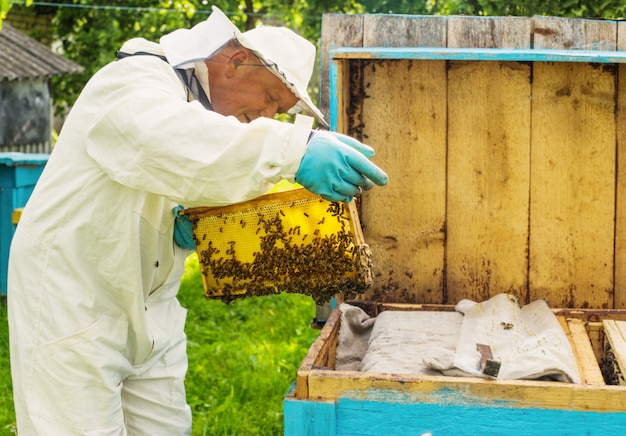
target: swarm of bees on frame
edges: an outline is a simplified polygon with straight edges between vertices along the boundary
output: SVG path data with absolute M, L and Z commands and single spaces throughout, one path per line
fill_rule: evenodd
M 205 277 L 209 276 L 217 289 L 206 289 L 206 298 L 219 298 L 225 302 L 230 302 L 239 297 L 248 296 L 261 296 L 285 292 L 309 295 L 319 304 L 325 303 L 340 292 L 347 298 L 353 298 L 365 292 L 371 286 L 371 254 L 367 245 L 357 243 L 351 230 L 350 218 L 343 203 L 328 202 L 328 212 L 311 226 L 293 225 L 293 220 L 286 220 L 283 209 L 255 212 L 256 226 L 253 233 L 260 242 L 258 251 L 254 251 L 251 258 L 237 255 L 239 247 L 243 252 L 246 248 L 241 245 L 243 240 L 234 238 L 225 244 L 216 244 L 205 234 L 200 237 L 208 240 L 198 252 L 198 258 Z M 236 225 L 241 232 L 252 235 L 251 222 L 234 216 L 219 216 L 224 227 Z M 339 230 L 331 233 L 320 231 L 326 220 L 337 220 Z M 304 221 L 310 218 L 306 208 L 296 209 L 289 214 L 303 214 L 300 218 Z M 192 219 L 196 239 L 198 219 Z M 220 233 L 225 231 L 219 226 Z

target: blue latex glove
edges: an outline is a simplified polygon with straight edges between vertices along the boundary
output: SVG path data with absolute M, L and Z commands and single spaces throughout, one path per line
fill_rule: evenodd
M 310 139 L 296 176 L 296 181 L 308 190 L 323 197 L 329 201 L 337 201 L 348 202 L 362 191 L 371 189 L 375 184 L 381 186 L 386 184 L 388 180 L 388 175 L 368 159 L 374 156 L 374 150 L 370 147 L 353 138 L 338 133 L 323 131 L 315 131 Z
M 182 248 L 194 250 L 197 248 L 193 236 L 193 229 L 191 221 L 187 215 L 183 215 L 179 216 L 178 211 L 185 209 L 180 205 L 172 209 L 172 211 L 175 217 L 174 234 L 174 242 Z

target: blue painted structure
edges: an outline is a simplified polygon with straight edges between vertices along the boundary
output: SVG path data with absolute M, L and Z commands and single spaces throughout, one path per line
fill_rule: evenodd
M 8 153 L 0 153 L 0 295 L 7 295 L 7 276 L 8 258 L 10 246 L 15 227 L 12 220 L 13 210 L 25 206 L 47 162 L 49 155 L 45 154 L 22 153 L 18 152 L 10 152 Z
M 329 109 L 331 130 L 337 129 L 339 85 L 337 60 L 361 59 L 418 60 L 445 60 L 468 61 L 505 61 L 528 62 L 566 62 L 612 64 L 626 63 L 626 52 L 614 51 L 533 49 L 471 48 L 405 47 L 394 48 L 383 47 L 350 47 L 334 49 L 329 52 L 331 60 L 330 65 L 329 88 L 330 94 Z
M 400 376 L 392 382 L 393 387 L 375 387 L 370 383 L 366 390 L 342 390 L 334 397 L 337 380 L 351 375 L 345 373 L 327 377 L 335 377 L 328 385 L 317 387 L 317 392 L 329 397 L 318 400 L 315 394 L 305 398 L 296 398 L 294 389 L 284 398 L 284 436 L 411 435 L 608 435 L 626 434 L 626 410 L 623 406 L 626 398 L 626 391 L 616 391 L 615 386 L 590 389 L 606 389 L 607 397 L 601 401 L 602 393 L 594 392 L 593 398 L 585 393 L 587 386 L 580 386 L 573 394 L 564 388 L 550 397 L 550 403 L 533 397 L 533 389 L 526 390 L 497 384 L 489 385 L 501 396 L 510 394 L 510 399 L 503 400 L 472 394 L 470 384 L 458 383 L 458 388 L 441 387 L 437 390 L 417 394 L 401 390 L 410 384 Z M 339 96 L 345 91 L 340 73 L 340 62 L 350 60 L 439 60 L 537 62 L 568 62 L 610 64 L 626 64 L 626 52 L 612 51 L 454 48 L 412 47 L 393 48 L 381 47 L 355 47 L 330 50 L 329 107 L 331 131 L 337 129 L 339 114 Z M 377 380 L 374 374 L 370 380 L 365 376 L 349 385 L 365 385 Z M 313 377 L 318 384 L 325 376 L 322 370 Z M 419 380 L 410 380 L 418 386 Z M 603 410 L 609 404 L 612 410 Z
M 406 436 L 421 435 L 444 436 L 472 435 L 489 436 L 516 435 L 551 436 L 576 435 L 608 436 L 626 434 L 626 414 L 611 412 L 590 412 L 533 408 L 518 408 L 511 404 L 486 404 L 482 402 L 465 403 L 452 393 L 445 401 L 438 403 L 408 402 L 405 394 L 398 392 L 386 392 L 384 398 L 363 400 L 360 394 L 347 394 L 334 403 L 296 400 L 288 396 L 284 401 L 285 435 L 294 436 L 380 436 Z

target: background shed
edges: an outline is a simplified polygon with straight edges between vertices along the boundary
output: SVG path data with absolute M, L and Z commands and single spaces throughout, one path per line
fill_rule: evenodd
M 51 152 L 51 128 L 53 115 L 50 80 L 51 77 L 64 74 L 81 72 L 83 68 L 75 63 L 53 52 L 46 46 L 20 32 L 5 22 L 0 33 L 0 152 L 14 152 L 47 153 Z

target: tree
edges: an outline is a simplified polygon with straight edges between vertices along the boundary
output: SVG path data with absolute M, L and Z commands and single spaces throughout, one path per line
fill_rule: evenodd
M 82 74 L 54 78 L 54 101 L 63 108 L 71 106 L 86 82 L 97 70 L 115 58 L 115 54 L 124 41 L 132 37 L 143 37 L 150 40 L 154 40 L 178 27 L 188 27 L 206 19 L 211 11 L 210 5 L 214 4 L 224 11 L 241 30 L 251 29 L 261 23 L 290 27 L 311 41 L 318 42 L 321 31 L 321 20 L 323 13 L 389 13 L 425 15 L 431 14 L 446 15 L 462 14 L 483 16 L 512 15 L 522 16 L 545 15 L 598 18 L 617 18 L 626 14 L 626 4 L 621 0 L 604 0 L 600 2 L 593 0 L 425 0 L 418 2 L 411 0 L 210 0 L 161 0 L 156 3 L 150 0 L 75 0 L 69 5 L 67 0 L 52 0 L 59 5 L 54 25 L 62 54 L 86 68 Z M 0 0 L 2 7 L 11 0 Z
M 0 31 L 2 28 L 2 24 L 13 4 L 13 0 L 0 0 Z M 33 0 L 26 0 L 25 5 L 26 3 L 26 7 L 31 5 Z

